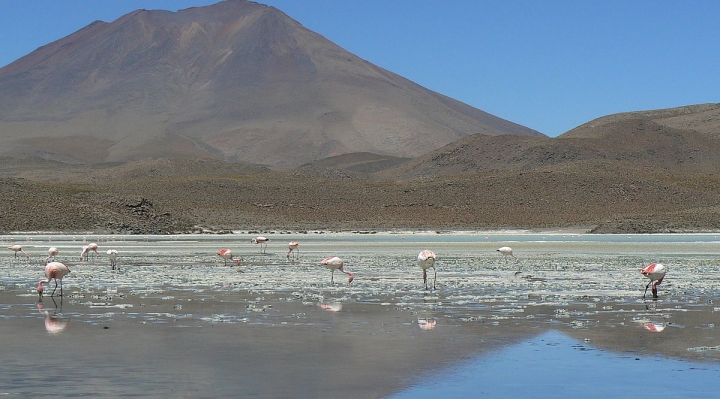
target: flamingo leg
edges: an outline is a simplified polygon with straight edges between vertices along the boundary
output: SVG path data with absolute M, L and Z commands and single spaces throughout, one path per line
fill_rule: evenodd
M 425 269 L 423 269 L 423 280 L 425 287 L 425 289 L 428 289 L 427 284 L 427 273 Z
M 52 296 L 50 297 L 54 296 L 54 293 L 57 288 L 58 284 L 57 279 L 55 279 L 55 285 L 53 290 L 50 296 Z
M 434 267 L 433 265 L 434 274 L 433 285 L 433 289 L 436 289 L 436 284 L 435 286 L 437 276 L 437 272 L 435 268 Z
M 332 269 L 331 272 L 331 284 L 334 284 L 334 269 Z
M 645 299 L 647 291 L 650 285 L 651 283 L 652 285 L 652 281 L 650 281 L 646 286 L 643 297 L 643 299 Z

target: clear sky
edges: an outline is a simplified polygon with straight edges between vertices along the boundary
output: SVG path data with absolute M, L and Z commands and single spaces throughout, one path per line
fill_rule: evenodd
M 664 108 L 720 101 L 720 1 L 714 0 L 291 0 L 263 0 L 258 2 L 276 7 L 305 26 L 360 57 L 433 90 L 505 119 L 518 123 L 554 137 L 595 118 L 613 113 Z M 5 65 L 43 45 L 69 35 L 96 20 L 110 22 L 135 9 L 161 9 L 174 10 L 216 3 L 220 0 L 0 0 L 0 67 Z

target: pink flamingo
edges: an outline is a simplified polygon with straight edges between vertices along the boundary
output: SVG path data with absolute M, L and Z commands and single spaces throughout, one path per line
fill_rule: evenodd
M 110 261 L 112 270 L 116 269 L 118 251 L 114 249 L 108 249 L 107 252 L 108 257 Z
M 52 257 L 53 261 L 54 260 L 59 251 L 58 250 L 56 247 L 50 247 L 48 250 L 48 253 L 49 255 L 45 260 L 46 265 Z
M 348 275 L 349 275 L 348 284 L 350 284 L 354 279 L 354 273 L 343 270 L 344 263 L 342 259 L 338 257 L 334 256 L 335 257 L 328 257 L 322 260 L 319 264 L 326 267 L 331 270 L 331 284 L 334 283 L 334 271 L 338 270 Z
M 232 253 L 230 249 L 221 249 L 217 254 L 225 260 L 225 265 L 227 265 L 227 260 L 234 260 L 239 267 L 241 263 L 241 259 L 234 259 Z
M 507 259 L 506 257 L 508 256 L 512 256 L 515 260 L 516 262 L 519 261 L 519 258 L 513 254 L 512 248 L 510 247 L 504 246 L 499 248 L 495 251 L 502 253 L 504 258 Z
M 99 255 L 97 251 L 98 247 L 98 244 L 94 243 L 91 243 L 87 245 L 88 247 L 88 253 L 89 255 L 89 251 L 93 251 L 98 259 Z
M 261 236 L 254 238 L 250 241 L 254 244 L 260 244 L 261 248 L 261 253 L 265 253 L 265 250 L 267 246 L 267 241 L 269 241 L 269 239 L 265 237 Z
M 82 247 L 82 251 L 80 257 L 81 260 L 85 259 L 86 261 L 88 258 L 88 256 L 90 252 L 91 251 L 95 252 L 96 256 L 96 258 L 100 256 L 99 255 L 97 251 L 98 245 L 95 243 L 92 243 L 85 245 Z
M 435 289 L 436 273 L 437 275 L 434 265 L 437 258 L 434 252 L 430 250 L 424 250 L 419 253 L 417 260 L 419 265 L 422 269 L 423 273 L 423 280 L 425 285 L 425 289 L 428 289 L 427 282 L 427 268 L 433 268 L 434 272 L 433 289 Z
M 55 286 L 50 296 L 52 297 L 58 285 L 59 280 L 61 291 L 59 296 L 63 296 L 62 280 L 64 276 L 70 273 L 70 268 L 62 263 L 58 262 L 51 262 L 46 265 L 45 269 L 45 273 L 46 279 L 40 280 L 37 287 L 37 291 L 39 295 L 39 301 L 42 301 L 43 291 L 43 283 L 48 283 L 49 284 L 51 280 L 55 280 Z
M 291 241 L 289 244 L 289 250 L 286 256 L 289 260 L 291 254 L 294 251 L 296 251 L 294 255 L 294 259 L 299 259 L 299 242 L 295 241 Z
M 17 257 L 18 253 L 19 252 L 23 252 L 21 253 L 25 254 L 26 258 L 29 258 L 30 256 L 30 255 L 26 253 L 23 249 L 21 245 L 16 244 L 16 245 L 9 246 L 8 249 L 13 250 L 14 252 L 14 256 Z
M 666 272 L 666 268 L 662 264 L 658 263 L 653 263 L 641 269 L 640 273 L 651 280 L 646 286 L 643 298 L 644 299 L 651 283 L 652 285 L 652 290 L 653 298 L 658 298 L 657 286 L 661 284 L 665 276 Z

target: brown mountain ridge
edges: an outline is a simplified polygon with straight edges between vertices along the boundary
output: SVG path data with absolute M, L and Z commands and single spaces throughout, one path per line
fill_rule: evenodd
M 569 134 L 557 138 L 473 135 L 417 158 L 407 160 L 360 153 L 333 157 L 286 171 L 274 171 L 262 166 L 207 159 L 150 159 L 118 164 L 77 165 L 39 159 L 0 159 L 0 200 L 6 206 L 0 217 L 0 227 L 5 231 L 50 230 L 95 230 L 113 232 L 150 233 L 238 230 L 415 229 L 490 229 L 501 228 L 548 229 L 570 228 L 596 232 L 680 232 L 717 231 L 720 227 L 720 182 L 717 157 L 720 149 L 710 133 L 664 126 L 652 118 L 637 119 L 618 115 L 611 118 L 616 120 L 579 137 Z M 686 120 L 695 125 L 708 118 L 702 111 L 692 123 L 692 114 L 685 114 Z
M 355 56 L 308 29 L 275 8 L 244 0 L 226 0 L 210 6 L 191 8 L 175 12 L 138 10 L 109 23 L 98 21 L 66 37 L 42 47 L 0 69 L 0 155 L 38 156 L 68 163 L 123 162 L 162 157 L 211 158 L 290 168 L 330 156 L 362 152 L 398 157 L 415 157 L 473 133 L 543 136 L 536 131 L 499 118 L 432 91 Z

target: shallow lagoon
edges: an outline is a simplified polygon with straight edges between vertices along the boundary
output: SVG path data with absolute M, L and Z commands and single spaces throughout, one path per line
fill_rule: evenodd
M 0 258 L 0 343 L 3 348 L 0 394 L 109 397 L 218 397 L 361 397 L 550 397 L 567 396 L 618 397 L 638 395 L 704 397 L 720 388 L 720 333 L 716 328 L 720 305 L 715 305 L 720 267 L 720 242 L 716 235 L 621 235 L 523 234 L 487 233 L 272 234 L 265 255 L 250 241 L 251 235 L 99 236 L 20 235 L 0 237 L 4 246 L 20 242 L 32 258 L 14 258 L 11 250 Z M 34 288 L 43 276 L 43 260 L 50 245 L 60 249 L 59 258 L 73 269 L 64 281 L 64 298 L 45 298 L 39 305 Z M 651 261 L 670 267 L 657 301 L 641 299 L 647 281 L 637 271 Z M 415 256 L 426 247 L 439 254 L 437 290 L 425 290 Z M 330 272 L 316 263 L 330 254 L 342 257 L 357 279 L 349 287 L 343 273 L 335 273 L 335 285 L 330 285 Z M 83 241 L 97 241 L 101 257 L 79 261 Z M 225 263 L 214 253 L 225 247 L 244 259 L 240 267 Z M 300 240 L 300 260 L 287 261 L 287 241 Z M 511 245 L 521 261 L 503 258 L 495 249 L 502 245 Z M 118 249 L 120 270 L 112 271 L 104 251 Z

